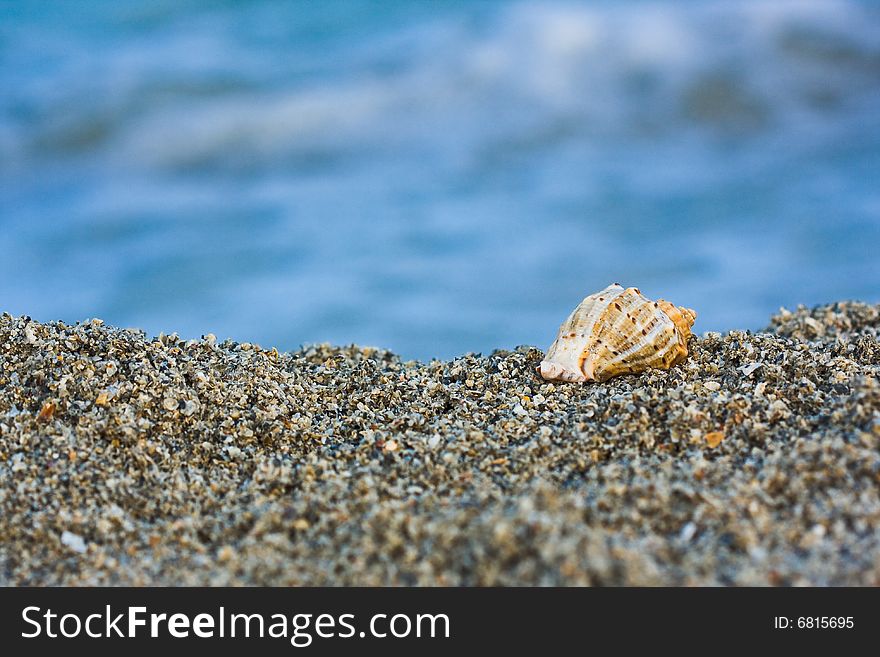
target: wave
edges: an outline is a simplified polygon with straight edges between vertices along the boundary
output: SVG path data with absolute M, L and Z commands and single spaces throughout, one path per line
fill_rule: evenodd
M 247 48 L 234 22 L 204 20 L 181 32 L 171 14 L 145 38 L 109 43 L 103 48 L 70 47 L 60 65 L 39 71 L 5 97 L 0 106 L 6 127 L 0 137 L 3 161 L 20 165 L 46 157 L 101 156 L 109 166 L 166 169 L 258 168 L 337 161 L 388 150 L 446 157 L 449 151 L 467 155 L 542 149 L 572 142 L 597 144 L 633 140 L 744 138 L 791 132 L 824 134 L 835 129 L 841 114 L 877 109 L 880 84 L 880 17 L 873 7 L 852 1 L 703 3 L 545 4 L 500 5 L 483 15 L 463 7 L 460 12 L 401 27 L 394 38 L 379 30 L 367 46 L 329 48 L 322 65 L 330 70 L 316 80 L 298 74 L 287 60 L 314 59 L 314 53 L 280 37 L 259 48 Z M 17 62 L 8 54 L 17 42 L 33 39 L 39 27 L 30 23 L 6 28 L 15 37 L 4 58 L 6 71 Z M 294 13 L 278 5 L 275 21 L 296 20 Z M 65 39 L 73 44 L 87 37 L 73 33 Z

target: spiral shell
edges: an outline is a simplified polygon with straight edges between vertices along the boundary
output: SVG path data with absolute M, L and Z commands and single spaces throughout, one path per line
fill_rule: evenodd
M 674 305 L 664 300 L 653 301 L 643 296 L 636 287 L 625 288 L 615 283 L 585 298 L 564 322 L 540 366 L 540 374 L 544 379 L 575 382 L 604 381 L 616 375 L 639 372 L 651 368 L 667 369 L 683 361 L 688 353 L 687 344 L 696 315 L 695 311 Z

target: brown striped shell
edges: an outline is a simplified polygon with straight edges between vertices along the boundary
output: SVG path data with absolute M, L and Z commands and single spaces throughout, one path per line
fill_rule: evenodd
M 664 300 L 653 301 L 643 296 L 636 287 L 625 288 L 615 283 L 583 300 L 561 326 L 555 340 L 548 350 L 540 366 L 540 374 L 544 379 L 577 382 L 604 381 L 616 375 L 639 372 L 651 368 L 667 369 L 683 361 L 688 354 L 687 343 L 697 314 L 692 310 L 676 306 Z

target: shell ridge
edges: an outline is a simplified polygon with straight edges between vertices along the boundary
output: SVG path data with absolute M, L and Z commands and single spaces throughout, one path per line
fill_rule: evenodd
M 597 353 L 592 362 L 596 380 L 603 380 L 630 369 L 629 365 L 623 365 L 623 360 L 630 354 L 638 350 L 642 342 L 637 336 L 634 340 L 629 338 L 634 337 L 633 330 L 640 330 L 650 322 L 650 318 L 643 318 L 639 310 L 647 301 L 633 288 L 627 288 L 619 298 L 620 302 L 607 310 L 600 321 L 601 325 L 598 335 L 604 338 L 604 354 Z
M 630 347 L 628 345 L 638 344 L 641 340 L 638 336 L 633 342 L 629 342 L 619 339 L 627 336 L 627 331 L 621 330 L 625 328 L 630 329 L 626 321 L 630 319 L 627 315 L 627 309 L 631 307 L 632 303 L 630 306 L 623 306 L 618 310 L 619 314 L 617 318 L 607 329 L 603 327 L 602 333 L 606 335 L 608 331 L 613 336 L 619 338 L 614 344 L 622 349 L 619 351 L 624 351 Z M 640 330 L 647 324 L 640 324 L 636 323 L 634 327 Z
M 666 355 L 670 350 L 679 348 L 677 341 L 669 341 L 660 349 L 647 355 L 641 359 L 632 361 L 632 365 L 637 365 L 654 362 L 663 362 L 662 357 Z
M 667 325 L 659 321 L 656 326 L 645 335 L 633 342 L 632 346 L 621 352 L 610 361 L 610 363 L 617 364 L 623 364 L 623 361 L 638 353 L 653 343 L 655 338 L 666 329 L 670 328 L 671 322 Z M 665 354 L 669 347 L 676 343 L 670 342 L 661 350 Z M 637 364 L 639 359 L 630 363 L 630 365 Z M 660 351 L 655 351 L 653 355 L 659 355 Z
M 626 317 L 624 309 L 626 301 L 622 304 L 617 301 L 626 294 L 626 289 L 616 297 L 614 305 L 609 303 L 598 322 L 601 327 L 597 333 L 597 341 L 602 340 L 603 347 L 602 351 L 608 351 L 613 354 L 621 349 L 620 338 L 622 334 L 621 328 Z M 591 370 L 599 381 L 603 373 L 608 371 L 608 365 L 609 359 L 602 362 L 599 357 L 602 352 L 594 349 L 590 359 Z M 615 316 L 617 318 L 613 320 L 609 319 Z
M 585 360 L 590 353 L 598 320 L 605 308 L 623 292 L 623 288 L 612 284 L 601 291 L 590 295 L 583 299 L 563 323 L 553 343 L 548 349 L 539 369 L 545 378 L 576 381 L 588 379 L 583 368 Z

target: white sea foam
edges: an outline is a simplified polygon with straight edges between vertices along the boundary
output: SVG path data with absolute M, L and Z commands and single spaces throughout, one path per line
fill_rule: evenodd
M 710 130 L 734 127 L 761 132 L 760 115 L 780 129 L 797 129 L 806 121 L 834 123 L 838 115 L 817 110 L 810 103 L 856 103 L 873 93 L 880 65 L 880 18 L 866 7 L 843 0 L 698 4 L 642 3 L 592 5 L 528 3 L 500 6 L 483 29 L 450 28 L 456 17 L 437 17 L 432 52 L 383 52 L 361 61 L 341 52 L 326 54 L 338 59 L 335 75 L 264 85 L 260 69 L 272 69 L 278 57 L 297 57 L 296 45 L 279 42 L 264 51 L 243 48 L 232 25 L 216 34 L 217 24 L 208 20 L 187 32 L 171 29 L 157 35 L 155 47 L 139 39 L 108 52 L 79 52 L 54 79 L 38 77 L 7 102 L 57 98 L 47 110 L 60 115 L 19 129 L 39 145 L 38 154 L 59 144 L 86 154 L 102 148 L 115 166 L 171 167 L 240 161 L 265 166 L 298 154 L 320 152 L 337 156 L 394 140 L 400 129 L 413 146 L 434 150 L 438 130 L 462 139 L 461 149 L 479 148 L 498 134 L 523 134 L 564 118 L 582 132 L 637 136 L 643 123 L 661 134 L 674 135 L 682 130 L 682 117 Z M 149 81 L 171 68 L 181 79 L 217 76 L 243 81 L 224 92 L 183 95 L 173 102 Z M 0 143 L 7 159 L 28 158 L 27 141 L 4 136 Z M 107 138 L 80 139 L 77 134 L 98 129 L 88 123 L 100 117 Z M 393 62 L 391 72 L 382 71 L 374 59 Z

